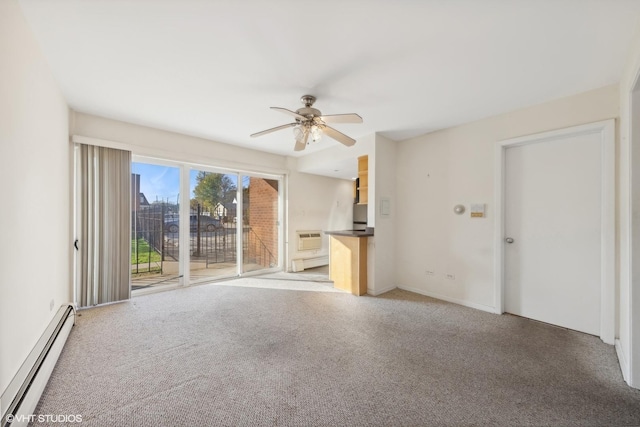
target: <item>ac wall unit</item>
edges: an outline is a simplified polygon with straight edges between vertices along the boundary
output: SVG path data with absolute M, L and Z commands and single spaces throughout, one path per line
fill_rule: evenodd
M 297 231 L 298 239 L 298 251 L 316 250 L 321 249 L 322 245 L 322 240 L 321 231 Z

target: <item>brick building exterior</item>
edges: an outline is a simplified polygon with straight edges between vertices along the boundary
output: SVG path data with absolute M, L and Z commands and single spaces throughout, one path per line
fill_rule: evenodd
M 249 225 L 252 232 L 249 233 L 249 257 L 257 263 L 266 267 L 278 264 L 278 230 L 277 226 L 278 216 L 278 181 L 260 178 L 250 177 L 249 190 L 249 216 Z

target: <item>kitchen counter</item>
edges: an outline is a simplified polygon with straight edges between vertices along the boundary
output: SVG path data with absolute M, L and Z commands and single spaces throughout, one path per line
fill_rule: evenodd
M 374 236 L 374 227 L 370 227 L 365 230 L 349 230 L 327 231 L 323 232 L 328 235 L 344 236 L 351 237 L 370 237 Z
M 325 231 L 325 234 L 330 235 L 330 253 L 329 274 L 330 278 L 334 283 L 334 287 L 351 293 L 354 295 L 363 295 L 367 293 L 367 237 L 372 237 L 374 234 L 374 228 L 368 228 L 365 230 L 353 230 Z

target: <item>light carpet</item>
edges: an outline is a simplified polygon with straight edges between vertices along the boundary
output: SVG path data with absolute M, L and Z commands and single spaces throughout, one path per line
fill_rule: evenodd
M 128 302 L 81 311 L 49 383 L 36 410 L 36 414 L 81 414 L 84 426 L 485 426 L 640 426 L 640 391 L 629 388 L 623 381 L 613 347 L 603 344 L 599 338 L 508 315 L 498 316 L 398 290 L 376 297 L 357 297 L 341 292 L 327 292 L 325 284 L 315 284 L 320 291 L 286 288 L 296 281 L 248 278 L 137 297 Z

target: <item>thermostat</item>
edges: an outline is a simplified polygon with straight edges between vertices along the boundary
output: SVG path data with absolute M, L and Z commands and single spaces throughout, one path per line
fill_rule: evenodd
M 471 204 L 470 209 L 470 216 L 473 218 L 481 218 L 485 217 L 485 204 Z

